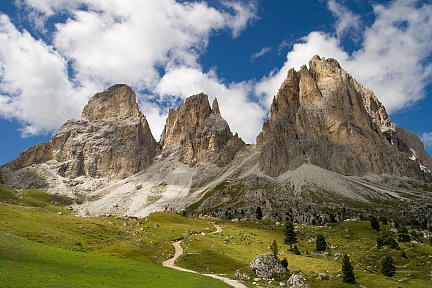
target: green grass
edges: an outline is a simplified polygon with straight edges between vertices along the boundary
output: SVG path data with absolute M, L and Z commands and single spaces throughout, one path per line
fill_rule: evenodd
M 354 266 L 357 283 L 370 287 L 431 287 L 432 248 L 427 240 L 423 239 L 423 243 L 399 242 L 400 250 L 392 250 L 387 246 L 378 250 L 376 240 L 379 234 L 373 232 L 369 221 L 343 221 L 323 227 L 297 225 L 298 247 L 302 255 L 294 255 L 283 242 L 283 226 L 267 221 L 246 221 L 234 222 L 208 218 L 184 217 L 175 213 L 159 212 L 137 221 L 114 217 L 100 218 L 82 218 L 74 216 L 64 208 L 69 203 L 67 198 L 49 195 L 37 190 L 15 191 L 0 184 L 0 198 L 3 202 L 11 198 L 15 204 L 0 203 L 0 287 L 226 287 L 222 282 L 192 274 L 178 272 L 162 267 L 160 263 L 174 255 L 173 241 L 183 238 L 182 245 L 185 254 L 177 260 L 176 265 L 203 273 L 225 274 L 234 279 L 234 272 L 239 268 L 246 272 L 249 264 L 255 256 L 270 251 L 269 247 L 275 239 L 279 247 L 279 259 L 288 258 L 290 271 L 302 271 L 311 287 L 359 287 L 342 283 L 341 277 L 328 281 L 316 280 L 318 273 L 327 271 L 335 276 L 341 272 L 341 259 L 334 258 L 336 253 L 348 253 Z M 392 278 L 381 276 L 378 263 L 387 253 L 393 257 L 397 268 L 396 276 Z M 332 253 L 327 257 L 314 253 L 315 247 L 314 237 L 318 233 L 324 235 Z M 212 234 L 214 221 L 224 229 L 221 233 Z M 274 283 L 260 281 L 261 287 L 278 287 Z M 381 229 L 391 229 L 382 224 Z M 404 250 L 407 258 L 400 256 Z M 183 281 L 173 284 L 172 280 Z M 246 285 L 253 286 L 251 281 Z M 404 282 L 398 281 L 405 278 Z
M 201 275 L 176 271 L 153 263 L 107 256 L 102 256 L 56 248 L 42 244 L 33 242 L 23 238 L 0 232 L 0 277 L 1 287 L 108 287 L 230 287 L 221 282 Z

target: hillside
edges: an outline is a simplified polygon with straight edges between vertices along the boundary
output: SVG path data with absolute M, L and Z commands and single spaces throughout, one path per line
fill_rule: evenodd
M 431 241 L 422 236 L 431 237 L 430 232 L 422 231 L 418 226 L 410 232 L 412 242 L 403 242 L 393 228 L 380 222 L 382 231 L 389 231 L 400 247 L 394 250 L 387 246 L 378 248 L 376 239 L 385 232 L 374 232 L 369 221 L 340 221 L 322 226 L 295 225 L 300 255 L 293 254 L 283 242 L 283 225 L 269 221 L 223 221 L 212 218 L 185 217 L 178 214 L 163 212 L 154 213 L 144 218 L 125 218 L 121 217 L 85 218 L 72 216 L 62 203 L 52 204 L 51 196 L 38 192 L 23 191 L 18 193 L 1 185 L 2 202 L 14 195 L 22 201 L 20 205 L 0 203 L 0 237 L 3 244 L 0 248 L 0 277 L 3 287 L 19 287 L 63 285 L 70 287 L 90 287 L 94 285 L 101 287 L 171 287 L 179 285 L 183 287 L 200 287 L 205 283 L 206 287 L 228 287 L 222 282 L 199 275 L 177 271 L 162 267 L 161 263 L 173 256 L 172 242 L 180 239 L 184 254 L 176 261 L 176 265 L 202 273 L 222 274 L 232 279 L 238 269 L 251 276 L 251 280 L 242 282 L 249 287 L 254 287 L 256 282 L 262 287 L 277 287 L 294 272 L 301 273 L 305 283 L 313 287 L 357 287 L 361 284 L 367 287 L 430 287 L 432 268 L 430 261 L 432 250 Z M 259 279 L 247 267 L 255 256 L 267 252 L 274 239 L 279 245 L 279 259 L 287 258 L 290 272 L 285 278 Z M 353 263 L 357 285 L 344 284 L 337 275 L 341 273 L 341 253 L 348 253 Z M 381 275 L 378 263 L 386 255 L 392 255 L 397 268 L 395 277 L 391 278 Z M 318 232 L 324 235 L 330 249 L 330 254 L 315 253 L 315 238 Z M 317 280 L 319 273 L 332 274 L 332 280 Z M 217 223 L 222 232 L 215 233 L 213 222 Z M 22 277 L 31 271 L 33 277 Z

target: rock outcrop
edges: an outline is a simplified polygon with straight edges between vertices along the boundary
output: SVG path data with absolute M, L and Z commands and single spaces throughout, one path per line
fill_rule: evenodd
M 257 146 L 261 151 L 259 166 L 264 173 L 271 176 L 277 176 L 287 171 L 296 169 L 305 163 L 310 163 L 331 171 L 346 175 L 363 175 L 369 172 L 379 174 L 385 173 L 400 176 L 408 176 L 423 180 L 426 177 L 418 165 L 390 141 L 393 136 L 395 129 L 384 108 L 371 91 L 364 88 L 359 84 L 333 59 L 326 59 L 315 56 L 309 61 L 309 69 L 303 65 L 298 72 L 293 69 L 289 70 L 287 77 L 280 88 L 272 103 L 268 120 L 264 123 L 262 131 L 257 138 Z
M 170 109 L 166 124 L 161 136 L 160 144 L 163 150 L 163 154 L 167 154 L 173 152 L 179 152 L 179 161 L 192 166 L 197 162 L 214 163 L 220 166 L 226 165 L 233 159 L 236 154 L 245 144 L 242 139 L 232 133 L 226 120 L 221 117 L 217 100 L 215 98 L 211 109 L 207 95 L 202 93 L 187 98 L 183 104 L 179 106 L 176 110 Z
M 425 151 L 424 146 L 421 140 L 417 135 L 410 131 L 402 128 L 396 127 L 396 133 L 399 140 L 406 144 L 409 150 L 407 153 L 413 161 L 417 161 L 423 170 L 430 171 L 432 170 L 432 160 L 429 154 Z
M 258 277 L 266 278 L 270 278 L 276 275 L 284 275 L 289 271 L 283 267 L 279 260 L 275 258 L 272 254 L 266 253 L 255 257 L 249 265 L 250 269 L 254 271 Z
M 111 87 L 105 91 L 94 95 L 83 110 L 81 118 L 69 120 L 53 134 L 49 142 L 37 145 L 26 150 L 18 158 L 7 165 L 10 169 L 17 170 L 35 164 L 40 164 L 53 159 L 59 162 L 58 175 L 71 178 L 83 175 L 94 177 L 110 177 L 119 178 L 129 176 L 150 166 L 158 150 L 158 145 L 152 135 L 146 118 L 138 109 L 135 93 L 126 85 L 119 84 Z

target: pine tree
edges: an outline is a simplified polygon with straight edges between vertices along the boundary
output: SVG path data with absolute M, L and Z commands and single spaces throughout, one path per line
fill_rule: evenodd
M 376 217 L 372 217 L 371 222 L 371 226 L 374 231 L 380 231 L 380 227 L 379 222 Z
M 285 234 L 284 243 L 285 244 L 289 244 L 290 246 L 290 251 L 292 251 L 292 244 L 298 243 L 295 230 L 294 231 L 294 226 L 292 222 L 289 221 L 285 223 L 284 234 Z
M 321 251 L 325 251 L 327 248 L 327 244 L 325 238 L 322 234 L 317 234 L 316 237 L 316 251 L 320 252 Z
M 388 277 L 392 277 L 394 276 L 396 272 L 396 268 L 391 257 L 387 255 L 381 262 L 381 271 L 383 275 Z
M 272 245 L 270 247 L 272 251 L 273 255 L 277 260 L 278 258 L 278 246 L 276 240 L 274 240 Z
M 261 220 L 263 215 L 262 216 L 262 211 L 260 206 L 257 206 L 256 211 L 256 218 L 259 220 Z
M 356 282 L 354 273 L 354 269 L 351 263 L 349 256 L 346 254 L 344 254 L 343 259 L 342 267 L 343 281 L 345 283 L 353 284 Z

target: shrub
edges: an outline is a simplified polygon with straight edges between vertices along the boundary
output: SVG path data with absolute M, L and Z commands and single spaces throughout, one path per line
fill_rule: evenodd
M 372 217 L 371 222 L 371 226 L 374 231 L 380 231 L 380 227 L 379 222 L 376 217 Z
M 285 257 L 282 261 L 281 259 L 281 264 L 284 268 L 288 269 L 288 261 Z
M 261 220 L 263 216 L 262 211 L 260 206 L 257 206 L 256 211 L 256 218 L 259 220 Z

